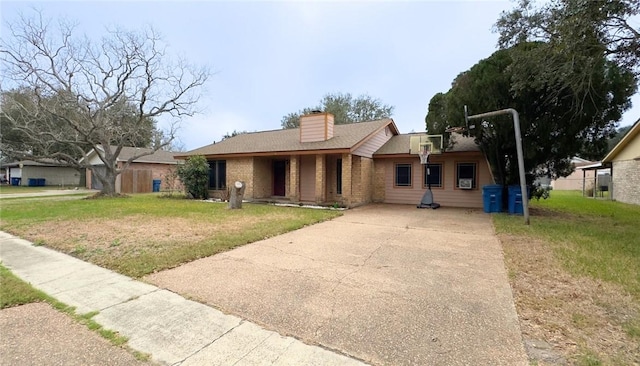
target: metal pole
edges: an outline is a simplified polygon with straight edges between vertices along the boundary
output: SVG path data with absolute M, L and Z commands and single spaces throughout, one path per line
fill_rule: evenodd
M 511 114 L 513 118 L 517 153 L 519 169 L 519 177 L 521 189 L 524 219 L 526 226 L 530 224 L 529 216 L 528 199 L 525 176 L 524 161 L 522 146 L 521 132 L 520 129 L 519 115 L 517 111 L 511 108 L 507 109 L 479 114 L 471 116 L 467 116 L 466 105 L 465 107 L 465 118 L 468 120 L 507 114 Z

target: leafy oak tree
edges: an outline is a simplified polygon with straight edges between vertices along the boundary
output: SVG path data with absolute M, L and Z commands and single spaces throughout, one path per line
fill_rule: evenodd
M 551 82 L 541 82 L 536 71 L 540 70 L 530 63 L 522 66 L 520 56 L 530 51 L 535 53 L 546 45 L 539 43 L 523 43 L 508 49 L 498 51 L 486 59 L 479 62 L 469 70 L 460 74 L 453 82 L 451 89 L 445 94 L 436 94 L 432 99 L 426 121 L 428 133 L 443 133 L 447 127 L 465 127 L 464 114 L 464 104 L 469 107 L 470 115 L 513 107 L 519 112 L 523 139 L 523 148 L 529 183 L 537 176 L 547 176 L 554 178 L 570 174 L 572 169 L 569 158 L 577 154 L 587 158 L 601 158 L 607 149 L 607 141 L 622 113 L 630 107 L 630 97 L 635 91 L 636 80 L 631 71 L 601 56 L 600 62 L 591 69 L 591 90 L 588 98 L 566 85 L 558 78 Z M 512 120 L 510 116 L 500 116 L 482 121 L 472 121 L 474 128 L 469 128 L 465 133 L 473 137 L 486 155 L 497 181 L 505 185 L 518 183 L 517 159 Z M 516 75 L 529 65 L 530 81 L 524 84 Z M 583 100 L 579 114 L 574 110 L 576 100 Z M 552 56 L 560 62 L 568 62 L 559 55 Z
M 139 31 L 109 30 L 100 41 L 77 36 L 73 25 L 62 21 L 57 24 L 43 18 L 40 12 L 30 17 L 22 17 L 14 23 L 7 24 L 9 31 L 0 40 L 0 59 L 3 64 L 1 89 L 3 100 L 2 120 L 11 123 L 12 132 L 20 135 L 24 143 L 22 149 L 16 149 L 16 145 L 2 144 L 1 149 L 12 149 L 12 155 L 32 160 L 55 159 L 62 165 L 93 170 L 93 176 L 103 185 L 102 195 L 116 195 L 115 186 L 116 177 L 135 160 L 171 144 L 182 116 L 194 115 L 200 89 L 209 77 L 208 69 L 195 67 L 182 60 L 172 61 L 167 57 L 167 47 L 152 29 Z M 142 149 L 120 167 L 115 163 L 123 147 L 145 145 L 151 137 L 149 123 L 161 116 L 167 117 L 169 126 L 160 139 L 154 139 L 151 151 Z M 95 169 L 85 157 L 94 148 L 103 164 L 104 169 Z M 21 97 L 16 91 L 25 92 Z
M 333 114 L 335 124 L 348 124 L 369 121 L 391 117 L 394 107 L 389 105 L 383 104 L 380 100 L 366 95 L 362 95 L 355 98 L 349 93 L 336 93 L 325 95 L 316 107 L 305 108 L 295 113 L 290 113 L 282 118 L 281 124 L 284 129 L 298 127 L 300 116 L 319 110 Z

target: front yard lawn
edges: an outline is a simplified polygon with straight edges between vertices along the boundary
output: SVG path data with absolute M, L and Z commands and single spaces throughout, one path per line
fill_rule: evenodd
M 552 191 L 549 200 L 531 201 L 531 226 L 522 225 L 522 216 L 494 215 L 494 225 L 504 248 L 505 259 L 525 341 L 542 340 L 552 345 L 571 365 L 624 365 L 640 363 L 640 206 L 582 197 L 580 192 Z M 537 359 L 538 364 L 554 364 Z
M 245 204 L 241 210 L 228 210 L 227 204 L 178 199 L 162 199 L 155 195 L 134 195 L 128 198 L 67 200 L 29 200 L 28 204 L 23 200 L 3 201 L 0 229 L 30 241 L 37 245 L 43 245 L 132 277 L 139 277 L 266 238 L 336 217 L 341 212 L 335 211 L 253 204 Z
M 43 186 L 38 187 L 18 186 L 6 185 L 2 184 L 4 185 L 0 185 L 0 195 L 8 194 L 29 193 L 36 193 L 45 191 L 51 189 L 55 189 L 58 187 L 49 187 Z

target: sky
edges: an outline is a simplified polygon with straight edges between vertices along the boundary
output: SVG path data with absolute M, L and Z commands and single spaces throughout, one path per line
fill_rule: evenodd
M 438 92 L 446 92 L 455 77 L 495 51 L 498 35 L 491 30 L 501 13 L 514 7 L 511 1 L 324 1 L 320 2 L 290 1 L 265 2 L 261 1 L 132 1 L 12 2 L 3 0 L 0 4 L 2 34 L 6 34 L 5 22 L 15 20 L 19 13 L 30 14 L 34 7 L 41 10 L 45 17 L 55 19 L 63 17 L 79 22 L 76 30 L 98 40 L 110 26 L 138 30 L 150 25 L 164 37 L 170 58 L 182 57 L 194 64 L 208 67 L 213 72 L 202 92 L 197 116 L 183 118 L 178 135 L 178 146 L 190 150 L 221 140 L 224 135 L 233 131 L 258 131 L 280 129 L 283 115 L 316 105 L 327 93 L 350 93 L 354 96 L 366 94 L 395 107 L 393 118 L 401 133 L 424 131 L 429 100 Z M 640 118 L 640 94 L 632 98 L 634 107 L 624 114 L 621 126 L 630 125 Z

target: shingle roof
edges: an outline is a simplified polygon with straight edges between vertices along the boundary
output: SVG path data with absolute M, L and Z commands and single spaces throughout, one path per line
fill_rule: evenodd
M 377 151 L 376 151 L 373 156 L 380 155 L 409 154 L 410 142 L 412 136 L 424 135 L 422 134 L 413 134 L 405 134 L 393 136 L 390 140 Z M 478 146 L 471 137 L 464 137 L 463 135 L 456 133 L 451 133 L 450 140 L 454 145 L 450 148 L 445 148 L 445 152 L 457 152 L 480 151 Z
M 153 152 L 153 154 L 140 157 L 135 160 L 135 162 L 140 163 L 154 163 L 175 164 L 180 162 L 173 157 L 178 153 L 174 152 L 162 150 L 157 151 Z M 118 161 L 125 161 L 136 154 L 143 152 L 152 152 L 152 149 L 131 147 L 123 147 L 118 157 Z
M 52 167 L 60 166 L 64 166 L 66 165 L 60 163 L 60 162 L 53 159 L 42 159 L 42 160 L 38 162 L 31 160 L 26 160 L 18 161 L 10 163 L 6 163 L 2 164 L 2 167 L 17 167 L 21 165 L 26 166 L 54 166 Z
M 176 153 L 175 156 L 245 154 L 271 152 L 285 152 L 319 150 L 350 149 L 373 133 L 387 125 L 392 124 L 395 131 L 395 126 L 392 119 L 387 118 L 375 121 L 341 125 L 334 125 L 334 137 L 326 141 L 300 143 L 300 128 L 267 131 L 242 134 L 184 153 Z

